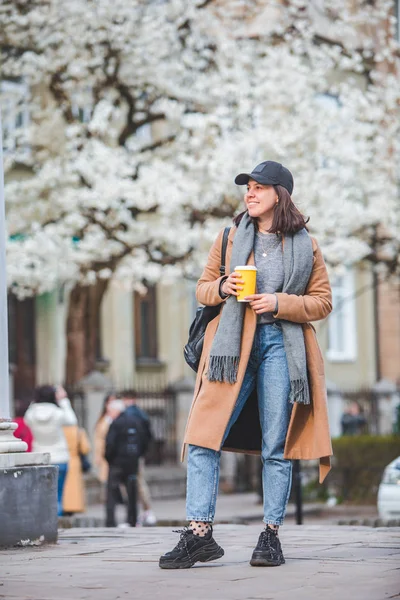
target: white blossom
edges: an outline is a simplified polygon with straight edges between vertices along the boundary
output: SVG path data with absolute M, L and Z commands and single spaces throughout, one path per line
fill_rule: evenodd
M 397 273 L 400 242 L 398 188 L 399 138 L 398 110 L 400 94 L 393 20 L 389 18 L 394 2 L 387 0 L 349 3 L 344 0 L 306 2 L 299 0 L 269 6 L 254 0 L 231 2 L 112 0 L 51 0 L 35 3 L 20 3 L 4 0 L 0 14 L 0 39 L 3 50 L 1 71 L 3 80 L 23 81 L 30 88 L 30 150 L 21 161 L 20 144 L 5 153 L 9 284 L 20 296 L 52 289 L 59 281 L 94 283 L 96 278 L 111 279 L 127 289 L 141 289 L 141 282 L 169 281 L 177 276 L 197 277 L 213 238 L 241 207 L 241 191 L 233 183 L 235 175 L 268 158 L 288 165 L 295 178 L 294 200 L 310 220 L 310 231 L 320 242 L 327 260 L 333 265 L 347 264 L 368 258 Z

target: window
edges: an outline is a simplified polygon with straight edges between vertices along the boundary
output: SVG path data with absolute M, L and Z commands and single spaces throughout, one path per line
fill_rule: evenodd
M 333 282 L 332 288 L 333 310 L 329 317 L 328 326 L 328 346 L 327 359 L 337 362 L 352 361 L 356 360 L 357 355 L 356 340 L 356 321 L 355 292 L 354 273 L 352 269 L 347 269 L 346 273 L 336 278 Z
M 72 104 L 72 113 L 75 118 L 82 123 L 87 123 L 90 121 L 91 115 L 91 107 L 87 106 L 80 107 L 80 106 L 76 104 Z
M 76 92 L 72 95 L 71 102 L 71 110 L 74 117 L 76 119 L 82 123 L 88 123 L 91 119 L 93 107 L 93 102 L 92 97 L 91 88 L 87 87 L 81 93 Z
M 147 145 L 152 143 L 153 139 L 151 123 L 146 123 L 138 128 L 136 131 L 136 139 L 140 141 L 140 143 Z
M 28 89 L 27 85 L 21 82 L 3 81 L 0 84 L 0 102 L 2 122 L 3 138 L 3 150 L 6 155 L 15 152 L 25 154 L 29 152 L 28 137 L 29 118 L 28 101 Z
M 318 105 L 336 114 L 337 109 L 340 108 L 340 105 L 338 96 L 330 93 L 324 92 L 326 93 L 318 93 L 315 95 L 315 99 Z
M 156 360 L 158 351 L 157 344 L 157 327 L 156 290 L 155 286 L 150 286 L 145 296 L 135 292 L 134 303 L 134 312 L 135 342 L 136 358 L 140 363 L 140 360 Z

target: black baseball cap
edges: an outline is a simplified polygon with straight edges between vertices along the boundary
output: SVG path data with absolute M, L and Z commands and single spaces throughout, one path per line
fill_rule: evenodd
M 251 178 L 261 184 L 268 185 L 280 185 L 287 189 L 290 195 L 292 194 L 294 183 L 292 173 L 280 163 L 272 161 L 264 161 L 255 167 L 251 173 L 242 173 L 236 176 L 235 181 L 236 185 L 246 185 Z

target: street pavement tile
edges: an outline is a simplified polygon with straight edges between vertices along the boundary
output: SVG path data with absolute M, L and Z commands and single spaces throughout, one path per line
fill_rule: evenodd
M 267 569 L 250 567 L 249 560 L 260 531 L 260 525 L 219 525 L 214 530 L 215 538 L 225 549 L 225 556 L 220 560 L 207 564 L 197 564 L 192 569 L 165 571 L 158 568 L 158 557 L 177 543 L 178 535 L 168 528 L 104 529 L 73 529 L 61 531 L 58 544 L 52 546 L 17 548 L 0 551 L 0 599 L 14 600 L 118 600 L 126 598 L 137 600 L 290 600 L 379 600 L 400 597 L 400 528 L 375 529 L 366 527 L 324 526 L 284 526 L 280 532 L 286 563 L 283 567 Z

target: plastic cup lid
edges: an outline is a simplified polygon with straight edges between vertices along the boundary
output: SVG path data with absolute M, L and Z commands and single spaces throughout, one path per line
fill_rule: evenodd
M 250 265 L 246 265 L 244 266 L 237 266 L 236 265 L 235 270 L 252 270 L 257 271 L 257 268 L 254 266 Z

